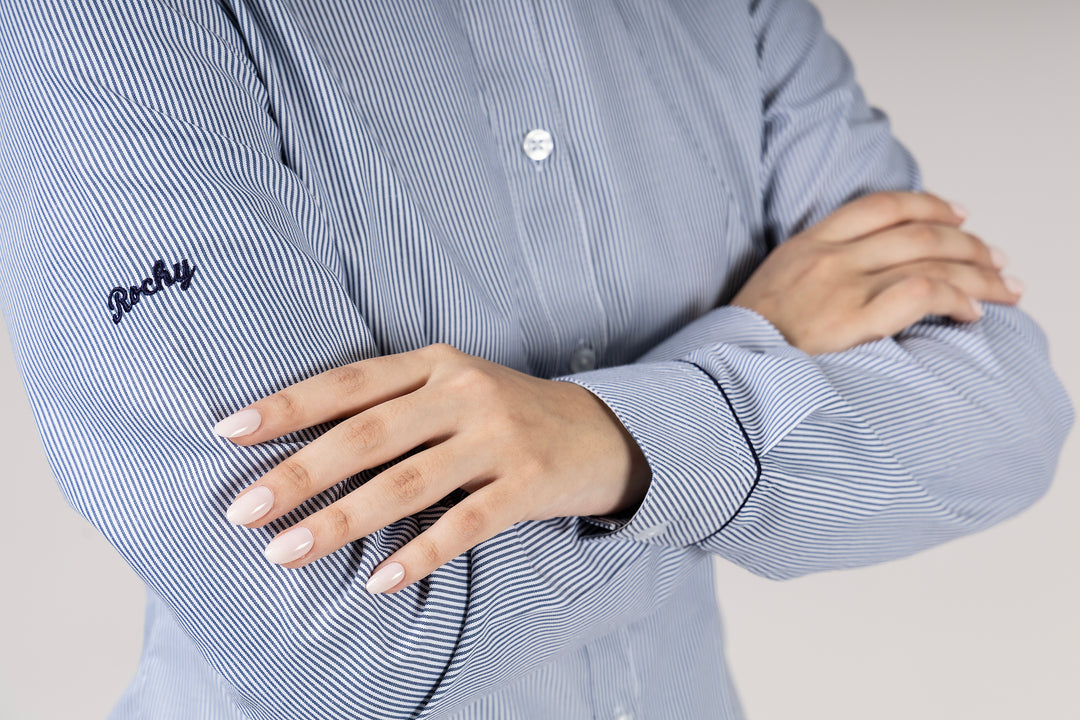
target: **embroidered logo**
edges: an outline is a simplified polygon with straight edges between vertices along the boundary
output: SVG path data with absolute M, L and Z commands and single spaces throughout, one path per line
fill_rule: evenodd
M 164 287 L 179 283 L 180 290 L 187 290 L 195 273 L 196 267 L 189 264 L 187 259 L 173 265 L 171 273 L 162 259 L 158 259 L 154 264 L 151 271 L 153 276 L 143 280 L 140 285 L 133 285 L 126 288 L 121 286 L 115 287 L 109 292 L 108 301 L 108 308 L 113 311 L 112 317 L 113 323 L 119 323 L 124 314 L 131 311 L 138 303 L 142 296 L 151 295 L 160 291 Z

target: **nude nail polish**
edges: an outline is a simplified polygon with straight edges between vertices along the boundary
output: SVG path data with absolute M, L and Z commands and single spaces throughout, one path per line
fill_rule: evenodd
M 405 577 L 405 568 L 399 563 L 393 562 L 388 564 L 376 572 L 370 577 L 365 586 L 368 592 L 375 594 L 385 592 L 399 583 Z
M 255 431 L 261 425 L 261 415 L 256 409 L 246 409 L 233 414 L 219 421 L 213 428 L 213 432 L 221 437 L 232 438 L 249 434 Z
M 274 500 L 272 489 L 261 485 L 237 497 L 226 511 L 226 518 L 234 524 L 243 525 L 253 522 L 266 514 L 272 507 Z
M 267 559 L 277 564 L 284 564 L 295 560 L 303 556 L 312 548 L 314 541 L 312 532 L 303 526 L 289 530 L 275 537 L 264 549 L 264 554 Z
M 968 215 L 968 211 L 963 205 L 953 202 L 955 203 L 950 203 L 950 207 L 954 214 L 962 221 L 966 219 Z

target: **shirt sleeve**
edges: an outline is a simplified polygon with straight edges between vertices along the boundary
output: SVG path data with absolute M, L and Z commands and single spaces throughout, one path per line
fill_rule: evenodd
M 639 443 L 653 472 L 650 487 L 640 506 L 618 518 L 582 518 L 580 533 L 596 542 L 632 537 L 646 543 L 697 547 L 721 555 L 762 576 L 778 579 L 890 560 L 985 527 L 1024 509 L 1044 493 L 1054 474 L 1061 448 L 1075 417 L 1071 402 L 1049 363 L 1047 339 L 1036 323 L 1019 307 L 984 302 L 985 317 L 966 325 L 930 315 L 894 336 L 836 353 L 810 356 L 791 346 L 768 320 L 743 306 L 721 306 L 694 321 L 632 364 L 561 377 L 589 389 L 609 405 Z M 751 3 L 751 18 L 757 34 L 764 120 L 762 201 L 768 239 L 775 244 L 814 224 L 841 205 L 861 195 L 880 190 L 921 190 L 921 179 L 915 160 L 891 134 L 887 116 L 866 104 L 847 54 L 824 30 L 819 12 L 805 0 L 763 0 Z
M 557 655 L 649 614 L 710 559 L 699 549 L 583 542 L 571 517 L 518 524 L 394 595 L 368 595 L 363 585 L 373 567 L 435 521 L 444 507 L 407 517 L 304 568 L 289 571 L 265 560 L 261 550 L 273 535 L 357 486 L 356 476 L 261 530 L 236 528 L 223 515 L 234 495 L 331 426 L 324 424 L 246 448 L 213 435 L 212 424 L 236 409 L 308 376 L 376 354 L 371 332 L 347 290 L 335 248 L 340 239 L 316 187 L 311 187 L 283 161 L 282 142 L 266 91 L 231 20 L 215 2 L 192 17 L 163 2 L 5 3 L 0 15 L 0 299 L 17 363 L 51 469 L 70 504 L 99 530 L 170 610 L 208 663 L 232 688 L 247 717 L 264 719 L 429 717 L 516 679 Z

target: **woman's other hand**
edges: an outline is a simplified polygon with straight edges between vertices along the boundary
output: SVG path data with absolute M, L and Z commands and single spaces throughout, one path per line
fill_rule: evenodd
M 580 515 L 607 515 L 638 506 L 645 495 L 651 474 L 643 454 L 618 419 L 594 394 L 576 384 L 533 377 L 440 344 L 401 354 L 378 357 L 329 370 L 267 396 L 217 424 L 213 430 L 240 445 L 252 445 L 333 419 L 345 419 L 285 460 L 238 495 L 226 515 L 234 523 L 258 528 L 356 473 L 387 463 L 414 449 L 421 448 L 345 496 L 276 536 L 265 549 L 268 559 L 289 568 L 299 568 L 400 519 L 426 509 L 459 487 L 470 493 L 421 534 L 380 563 L 367 583 L 371 592 L 395 591 L 420 580 L 448 561 L 517 522 Z
M 1023 288 L 1017 279 L 998 274 L 1005 263 L 1004 255 L 958 227 L 964 221 L 964 211 L 928 193 L 884 192 L 866 195 L 841 207 L 820 222 L 783 243 L 770 253 L 729 304 L 750 308 L 769 320 L 791 344 L 810 354 L 842 351 L 868 341 L 889 337 L 929 314 L 947 316 L 962 322 L 975 321 L 983 314 L 976 301 L 1017 303 Z

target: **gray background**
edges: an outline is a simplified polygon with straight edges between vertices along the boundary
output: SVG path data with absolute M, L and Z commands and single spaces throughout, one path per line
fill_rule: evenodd
M 718 597 L 725 614 L 735 678 L 750 720 L 798 718 L 840 720 L 1080 718 L 1080 702 L 1074 689 L 1080 674 L 1080 561 L 1080 494 L 1074 481 L 1080 462 L 1076 431 L 1067 444 L 1052 491 L 1029 511 L 990 530 L 903 560 L 864 569 L 827 573 L 780 583 L 759 579 L 732 565 L 718 561 Z M 1080 399 L 1080 345 L 1077 340 L 1077 230 L 1080 93 L 1080 4 L 1073 0 L 954 2 L 935 0 L 821 0 L 826 25 L 851 54 L 869 101 L 889 113 L 896 134 L 920 159 L 927 188 L 970 208 L 968 227 L 1011 257 L 1010 270 L 1029 285 L 1021 305 L 1048 331 L 1055 367 L 1075 401 Z M 132 675 L 140 649 L 143 594 L 136 576 L 88 523 L 67 507 L 52 478 L 6 340 L 0 343 L 0 428 L 4 444 L 9 513 L 0 527 L 5 572 L 0 600 L 0 718 L 103 718 Z

